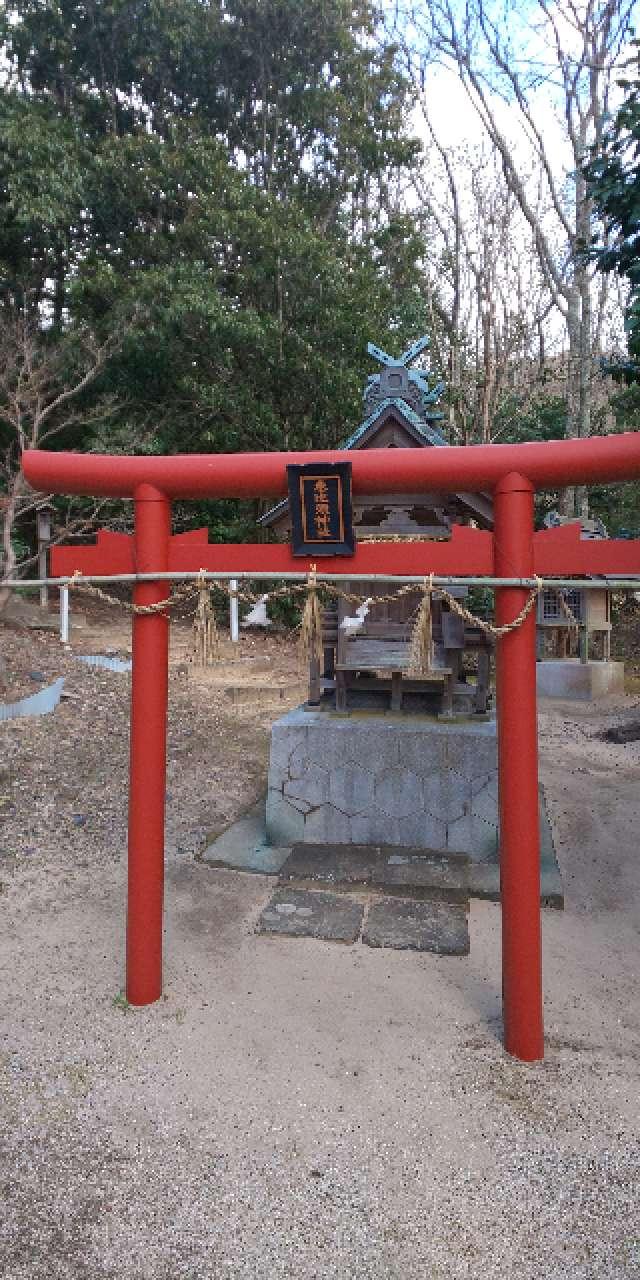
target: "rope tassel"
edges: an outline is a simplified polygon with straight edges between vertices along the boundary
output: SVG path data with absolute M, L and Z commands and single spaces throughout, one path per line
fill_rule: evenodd
M 564 593 L 559 590 L 555 590 L 555 595 L 559 605 L 560 609 L 567 621 L 568 628 L 577 635 L 580 630 L 580 624 L 567 602 Z
M 432 582 L 433 574 L 424 580 L 423 597 L 411 636 L 407 669 L 407 674 L 418 677 L 428 675 L 433 668 L 432 600 L 433 587 Z
M 198 599 L 193 625 L 194 635 L 193 641 L 194 657 L 197 664 L 206 667 L 213 665 L 219 656 L 220 646 L 218 629 L 211 600 L 211 594 L 209 586 L 203 578 L 199 578 L 197 583 Z
M 322 615 L 320 603 L 318 596 L 315 566 L 309 573 L 306 585 L 307 596 L 302 614 L 300 638 L 300 649 L 302 659 L 309 662 L 315 659 L 320 664 L 323 656 L 322 631 Z

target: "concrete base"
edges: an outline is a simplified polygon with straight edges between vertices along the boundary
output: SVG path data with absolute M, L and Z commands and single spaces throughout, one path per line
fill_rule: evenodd
M 624 692 L 624 663 L 615 661 L 606 662 L 594 661 L 583 663 L 577 658 L 573 659 L 541 661 L 536 664 L 537 672 L 537 692 L 539 697 L 551 697 L 560 699 L 589 701 L 614 693 Z
M 266 818 L 268 843 L 277 847 L 302 843 L 322 844 L 389 845 L 465 853 L 481 862 L 496 857 L 498 831 L 497 788 L 497 742 L 495 721 L 439 723 L 428 717 L 373 716 L 355 712 L 345 716 L 297 709 L 280 718 L 272 727 Z
M 466 720 L 446 724 L 423 716 L 319 713 L 298 708 L 273 724 L 267 802 L 256 806 L 224 832 L 202 855 L 208 864 L 273 875 L 282 871 L 294 845 L 308 848 L 308 867 L 304 876 L 296 863 L 299 887 L 361 885 L 375 892 L 406 892 L 406 896 L 455 896 L 456 886 L 465 896 L 500 898 L 497 787 L 497 743 L 495 722 Z M 540 796 L 541 901 L 549 906 L 563 907 L 563 889 L 542 792 Z M 463 879 L 457 884 L 456 867 L 461 854 L 465 864 Z M 382 857 L 384 874 L 373 874 Z M 425 860 L 423 849 L 434 856 Z
M 280 883 L 308 889 L 327 887 L 348 892 L 355 889 L 373 894 L 396 895 L 408 898 L 464 902 L 470 897 L 500 900 L 500 868 L 497 848 L 489 860 L 480 862 L 463 855 L 407 848 L 345 845 L 319 846 L 300 844 L 293 848 L 280 870 Z M 543 794 L 541 790 L 539 810 L 540 848 L 540 896 L 542 905 L 562 909 L 564 905 L 563 887 L 555 854 L 551 830 Z
M 294 846 L 279 874 L 280 883 L 298 888 L 330 888 L 345 892 L 355 890 L 373 894 L 383 893 L 387 897 L 393 896 L 467 903 L 469 895 L 468 886 L 470 860 L 466 855 L 439 853 L 432 851 L 386 846 L 322 845 L 301 844 Z
M 265 820 L 265 801 L 264 797 L 218 835 L 202 853 L 202 860 L 211 866 L 264 875 L 277 875 L 291 853 L 291 846 L 275 847 L 268 843 Z

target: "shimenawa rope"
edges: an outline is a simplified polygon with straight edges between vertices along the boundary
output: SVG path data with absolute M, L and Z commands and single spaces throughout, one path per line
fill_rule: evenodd
M 313 565 L 305 583 L 289 584 L 258 595 L 246 589 L 232 588 L 225 582 L 215 581 L 208 584 L 203 576 L 175 588 L 165 600 L 145 605 L 120 600 L 92 584 L 83 582 L 81 571 L 77 570 L 68 582 L 68 588 L 88 594 L 138 615 L 166 614 L 182 600 L 196 595 L 198 599 L 194 629 L 201 632 L 203 637 L 197 640 L 204 664 L 216 659 L 219 649 L 219 640 L 210 594 L 214 588 L 253 605 L 266 595 L 269 600 L 302 593 L 306 595 L 300 630 L 300 648 L 307 660 L 322 660 L 322 613 L 319 592 L 347 602 L 361 604 L 361 595 L 344 591 L 330 583 L 318 581 L 316 569 Z M 410 641 L 408 671 L 413 674 L 423 674 L 432 669 L 433 655 L 432 624 L 432 597 L 435 590 L 459 617 L 488 635 L 499 638 L 518 628 L 528 616 L 545 584 L 535 575 L 536 584 L 518 615 L 509 623 L 497 626 L 474 614 L 464 606 L 443 586 L 434 587 L 432 573 L 424 582 L 422 599 Z M 394 602 L 416 591 L 416 584 L 409 584 L 385 595 L 374 597 L 373 606 Z M 574 625 L 579 625 L 566 602 L 562 600 L 565 612 Z

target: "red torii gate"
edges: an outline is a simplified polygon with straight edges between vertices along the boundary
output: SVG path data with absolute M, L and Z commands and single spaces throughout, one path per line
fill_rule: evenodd
M 536 489 L 640 478 L 640 435 L 630 434 L 595 439 L 421 450 L 127 457 L 28 451 L 23 456 L 24 476 L 36 491 L 134 499 L 134 537 L 102 532 L 94 548 L 54 548 L 51 567 L 55 575 L 172 572 L 207 570 L 248 576 L 257 572 L 307 572 L 312 564 L 281 545 L 207 545 L 203 531 L 171 536 L 171 498 L 226 498 L 281 497 L 287 492 L 286 465 L 311 461 L 351 462 L 354 493 L 408 492 L 459 489 L 494 493 L 494 534 L 455 526 L 450 543 L 362 544 L 349 559 L 323 557 L 322 572 L 348 574 L 491 576 L 526 580 L 535 575 L 628 574 L 640 573 L 640 541 L 581 541 L 577 525 L 534 534 L 533 500 Z M 497 650 L 497 685 L 504 1040 L 506 1051 L 527 1062 L 543 1057 L 535 643 L 535 617 L 532 611 L 522 626 L 499 639 Z M 157 613 L 133 615 L 127 950 L 127 999 L 136 1006 L 153 1002 L 161 996 L 169 617 Z M 517 617 L 528 596 L 527 586 L 504 585 L 496 588 L 496 616 L 500 626 Z M 133 601 L 142 605 L 161 602 L 169 597 L 169 581 L 136 582 Z

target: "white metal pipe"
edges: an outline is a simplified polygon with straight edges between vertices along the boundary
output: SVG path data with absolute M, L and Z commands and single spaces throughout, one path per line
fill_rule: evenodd
M 620 577 L 601 575 L 594 578 L 545 578 L 480 576 L 433 575 L 432 586 L 522 587 L 532 589 L 538 586 L 570 590 L 640 590 L 640 575 Z M 228 572 L 189 571 L 130 574 L 97 575 L 0 581 L 0 586 L 12 589 L 30 589 L 44 585 L 60 587 L 86 584 L 131 583 L 150 581 L 195 581 L 201 578 L 208 582 L 236 580 L 237 570 Z M 424 584 L 426 575 L 406 575 L 366 573 L 356 574 L 346 571 L 340 574 L 316 574 L 316 583 L 340 583 L 346 579 L 357 582 L 379 581 L 399 584 Z M 305 572 L 281 571 L 256 571 L 246 576 L 254 581 L 277 581 L 306 582 L 309 575 Z
M 69 644 L 69 588 L 66 586 L 61 586 L 59 596 L 60 622 L 60 640 L 63 645 Z
M 40 544 L 38 551 L 38 571 L 40 576 L 39 599 L 40 607 L 44 609 L 48 608 L 49 590 L 47 579 L 47 544 Z
M 230 597 L 230 640 L 236 644 L 239 640 L 239 614 L 237 590 L 238 590 L 238 579 L 231 578 L 229 581 Z

